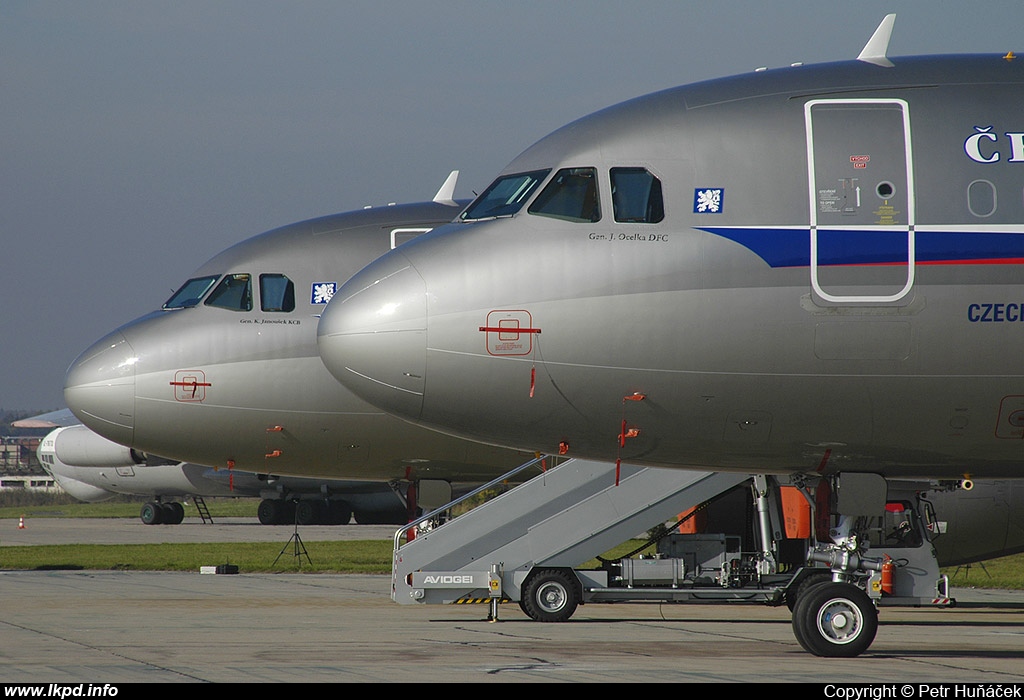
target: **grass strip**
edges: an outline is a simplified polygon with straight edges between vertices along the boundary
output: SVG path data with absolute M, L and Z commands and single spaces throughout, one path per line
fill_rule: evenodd
M 241 573 L 284 573 L 288 572 L 354 574 L 391 574 L 392 542 L 388 540 L 303 541 L 304 549 L 296 552 L 295 543 L 260 542 L 244 543 L 176 543 L 133 545 L 52 545 L 0 547 L 0 570 L 111 570 L 134 571 L 199 571 L 201 566 L 236 565 Z M 943 573 L 949 576 L 954 593 L 957 587 L 1024 590 L 1024 553 L 970 565 L 943 569 Z M 637 540 L 622 545 L 603 555 L 607 559 L 616 559 L 636 547 Z M 593 559 L 579 568 L 596 568 L 599 564 Z

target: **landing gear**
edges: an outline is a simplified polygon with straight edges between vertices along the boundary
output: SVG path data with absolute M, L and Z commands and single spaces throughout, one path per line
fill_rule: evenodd
M 534 620 L 542 622 L 563 622 L 568 620 L 576 610 L 581 598 L 578 581 L 572 572 L 561 569 L 545 569 L 534 573 L 523 588 L 521 602 L 521 608 Z
M 301 500 L 296 505 L 295 515 L 297 523 L 301 525 L 309 525 L 322 523 L 324 519 L 324 510 L 323 503 L 318 500 Z
M 788 587 L 785 594 L 785 601 L 787 606 L 791 612 L 795 610 L 797 602 L 801 597 L 805 596 L 808 590 L 817 585 L 831 580 L 831 572 L 827 570 L 812 572 L 802 581 L 795 586 Z
M 159 503 L 153 502 L 147 502 L 142 507 L 140 511 L 140 518 L 144 524 L 151 525 L 160 524 L 163 519 L 163 512 Z
M 162 514 L 162 523 L 172 525 L 180 524 L 183 520 L 185 512 L 184 507 L 180 502 L 175 501 L 161 504 Z
M 179 524 L 183 521 L 184 515 L 184 507 L 181 503 L 174 501 L 163 503 L 152 501 L 144 504 L 140 511 L 140 518 L 144 524 L 150 525 L 163 524 L 172 525 Z
M 817 656 L 826 657 L 854 657 L 860 655 L 871 645 L 877 632 L 878 620 L 877 610 L 868 596 L 861 588 L 849 583 L 835 583 L 830 581 L 816 583 L 798 597 L 793 613 L 792 623 L 795 637 L 805 650 Z
M 260 502 L 257 513 L 260 523 L 266 525 L 292 524 L 296 519 L 299 525 L 341 525 L 348 524 L 352 516 L 352 511 L 347 502 L 339 500 L 324 501 L 316 499 L 294 501 L 286 499 L 265 499 Z
M 257 515 L 260 523 L 266 525 L 280 524 L 282 521 L 282 514 L 281 514 L 283 502 L 269 499 L 264 499 L 259 503 Z

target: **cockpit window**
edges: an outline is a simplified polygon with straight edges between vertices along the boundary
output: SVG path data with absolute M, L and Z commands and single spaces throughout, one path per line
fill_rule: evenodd
M 202 298 L 218 278 L 217 276 L 206 276 L 191 279 L 182 285 L 162 307 L 164 309 L 189 308 L 197 305 Z
M 576 222 L 597 222 L 601 217 L 597 189 L 596 169 L 592 168 L 572 168 L 559 170 L 538 196 L 528 210 L 532 214 L 551 217 Z
M 611 168 L 611 176 L 614 216 L 615 222 L 646 223 L 656 223 L 664 220 L 664 207 L 660 180 L 643 167 L 630 167 L 628 168 Z
M 213 291 L 205 303 L 205 305 L 237 311 L 252 311 L 251 275 L 244 273 L 226 275 Z
M 261 274 L 259 278 L 261 310 L 265 312 L 292 312 L 295 307 L 295 295 L 293 282 L 286 276 L 282 274 Z
M 520 209 L 539 184 L 551 170 L 546 169 L 501 177 L 496 180 L 459 216 L 464 221 L 514 215 Z

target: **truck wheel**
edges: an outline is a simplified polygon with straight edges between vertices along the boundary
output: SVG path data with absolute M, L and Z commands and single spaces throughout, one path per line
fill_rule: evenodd
M 818 584 L 803 592 L 798 599 L 793 614 L 793 624 L 794 634 L 803 648 L 814 655 L 822 657 L 855 657 L 864 652 L 873 641 L 877 631 L 877 611 L 867 594 L 857 586 L 847 583 L 835 583 L 830 581 Z
M 580 601 L 578 582 L 573 573 L 560 569 L 549 569 L 535 572 L 523 588 L 521 607 L 532 619 L 542 622 L 563 622 L 568 620 L 575 611 Z

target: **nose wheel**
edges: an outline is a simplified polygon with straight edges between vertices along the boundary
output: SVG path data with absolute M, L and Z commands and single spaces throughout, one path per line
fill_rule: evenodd
M 801 594 L 794 607 L 792 622 L 794 634 L 802 647 L 810 653 L 824 657 L 854 657 L 860 655 L 870 646 L 877 632 L 877 609 L 864 591 L 852 584 L 829 582 L 817 583 Z

